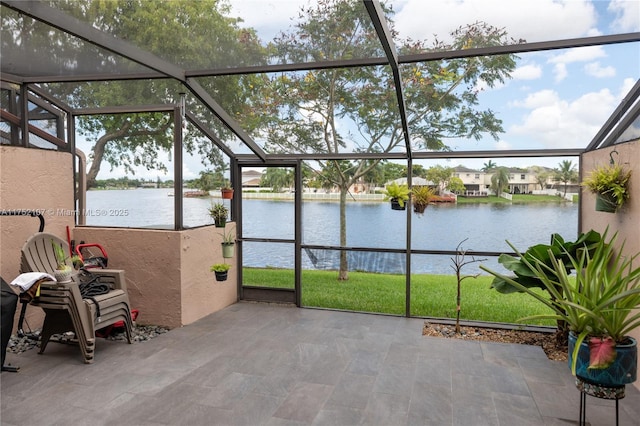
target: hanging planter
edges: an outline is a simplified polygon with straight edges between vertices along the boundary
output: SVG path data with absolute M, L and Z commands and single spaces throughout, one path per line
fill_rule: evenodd
M 384 192 L 385 200 L 390 200 L 392 210 L 405 210 L 406 206 L 405 202 L 409 200 L 409 195 L 410 191 L 407 185 L 399 185 L 395 182 L 394 182 L 386 187 Z
M 394 210 L 406 210 L 406 204 L 404 203 L 401 204 L 398 198 L 393 198 L 390 200 L 391 204 L 391 209 Z
M 418 214 L 423 214 L 429 203 L 435 195 L 434 191 L 429 187 L 424 185 L 422 186 L 416 186 L 412 188 L 411 192 L 414 212 Z
M 235 243 L 233 242 L 223 242 L 221 243 L 222 247 L 222 252 L 223 258 L 233 258 L 234 256 L 234 247 Z
M 233 196 L 234 190 L 229 188 L 222 188 L 221 191 L 221 197 L 224 199 L 233 199 Z
M 224 263 L 220 263 L 222 264 L 215 264 L 210 267 L 210 270 L 214 272 L 216 280 L 217 281 L 226 281 L 228 276 L 228 272 L 231 266 L 231 265 Z
M 220 228 L 224 228 L 226 224 L 228 214 L 228 210 L 224 204 L 220 203 L 213 203 L 209 209 L 209 215 L 214 221 L 215 226 Z
M 422 214 L 426 209 L 428 205 L 429 204 L 414 204 L 413 207 L 415 213 Z
M 618 207 L 615 199 L 607 194 L 597 194 L 596 199 L 595 210 L 597 211 L 611 213 L 615 213 Z
M 596 211 L 607 212 L 614 213 L 627 202 L 630 197 L 629 184 L 632 172 L 616 164 L 612 161 L 609 165 L 597 167 L 592 170 L 588 177 L 580 184 L 596 195 Z

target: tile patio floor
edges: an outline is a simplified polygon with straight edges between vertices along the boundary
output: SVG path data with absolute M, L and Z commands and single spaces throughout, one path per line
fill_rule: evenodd
M 7 354 L 7 362 L 21 367 L 20 373 L 1 373 L 1 425 L 287 425 L 577 425 L 579 394 L 565 363 L 549 361 L 540 348 L 522 345 L 470 342 L 421 336 L 423 320 L 240 302 L 183 328 L 175 329 L 148 342 L 129 344 L 98 339 L 94 365 L 84 365 L 78 347 L 51 343 L 43 356 L 32 350 L 22 354 Z M 591 425 L 614 425 L 614 402 L 587 397 L 587 419 Z M 620 425 L 640 425 L 640 391 L 627 385 L 627 396 L 620 401 Z

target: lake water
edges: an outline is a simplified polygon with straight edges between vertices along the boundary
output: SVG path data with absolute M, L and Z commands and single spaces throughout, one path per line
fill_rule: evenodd
M 420 250 L 455 250 L 457 245 L 466 239 L 461 247 L 468 251 L 511 251 L 504 240 L 509 240 L 521 251 L 534 244 L 548 243 L 552 233 L 558 233 L 566 240 L 575 240 L 577 235 L 578 205 L 569 203 L 550 204 L 492 204 L 430 205 L 423 215 L 412 214 L 412 248 Z M 87 191 L 87 225 L 132 227 L 173 226 L 173 198 L 169 189 L 137 189 L 131 190 Z M 347 207 L 347 246 L 393 249 L 404 249 L 406 242 L 406 212 L 391 210 L 387 202 L 348 202 Z M 294 202 L 245 199 L 243 203 L 243 230 L 245 238 L 294 239 Z M 339 246 L 339 204 L 335 202 L 305 201 L 303 205 L 303 244 Z M 244 266 L 256 266 L 293 267 L 293 244 L 245 242 L 243 248 Z M 376 263 L 374 271 L 389 270 L 389 264 L 397 266 L 399 273 L 404 270 L 404 254 L 364 253 L 355 253 L 350 263 L 352 269 L 359 269 L 358 260 L 365 265 Z M 212 223 L 207 211 L 212 199 L 184 198 L 184 220 L 186 226 L 198 226 Z M 452 273 L 450 256 L 416 255 L 412 259 L 412 272 Z M 304 267 L 334 267 L 338 251 L 320 251 L 313 253 L 304 252 Z M 473 267 L 466 273 L 475 273 L 477 268 Z

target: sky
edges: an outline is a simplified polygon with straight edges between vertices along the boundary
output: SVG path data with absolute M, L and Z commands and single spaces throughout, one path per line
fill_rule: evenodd
M 521 54 L 511 80 L 493 88 L 484 88 L 480 96 L 481 105 L 490 107 L 502 119 L 505 131 L 497 141 L 489 137 L 480 141 L 459 141 L 452 144 L 454 150 L 492 150 L 546 148 L 583 148 L 588 144 L 640 76 L 640 43 L 629 45 L 600 46 Z M 480 20 L 506 30 L 510 37 L 531 42 L 640 31 L 640 0 L 587 1 L 577 0 L 397 0 L 389 2 L 396 12 L 394 19 L 401 38 L 432 40 L 434 34 L 445 41 L 450 31 L 461 25 Z M 262 39 L 271 39 L 278 31 L 288 28 L 304 0 L 230 0 L 233 12 L 244 18 L 244 25 L 255 28 Z M 565 158 L 524 158 L 520 159 L 497 159 L 498 165 L 525 167 L 533 164 L 554 167 Z M 460 163 L 472 168 L 480 168 L 487 160 L 462 159 L 450 161 L 424 161 L 424 165 L 440 164 L 454 166 Z M 185 179 L 194 178 L 203 167 L 197 158 L 186 156 L 184 173 Z M 112 171 L 104 164 L 98 178 L 121 177 L 125 171 L 118 169 Z M 140 169 L 135 176 L 152 179 L 168 177 L 157 172 Z

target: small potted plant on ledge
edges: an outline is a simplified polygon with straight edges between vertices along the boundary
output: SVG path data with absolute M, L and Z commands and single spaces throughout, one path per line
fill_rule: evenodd
M 224 204 L 220 203 L 212 203 L 211 207 L 208 210 L 211 217 L 214 221 L 216 227 L 224 228 L 225 227 L 228 215 L 228 209 Z
M 610 165 L 598 167 L 592 170 L 588 176 L 580 184 L 596 195 L 596 211 L 614 213 L 630 198 L 629 185 L 631 171 L 624 169 L 621 165 L 613 164 L 608 164 Z
M 57 282 L 61 283 L 65 283 L 70 282 L 74 269 L 69 265 L 66 262 L 68 258 L 62 245 L 57 243 L 52 239 L 51 242 L 56 262 L 57 265 L 53 275 Z
M 514 279 L 495 272 L 481 265 L 481 268 L 540 301 L 552 310 L 551 314 L 534 316 L 522 319 L 552 319 L 564 321 L 569 326 L 568 351 L 569 368 L 578 379 L 577 384 L 582 392 L 587 385 L 619 389 L 637 379 L 637 341 L 627 334 L 640 325 L 640 315 L 634 312 L 640 305 L 640 266 L 633 267 L 640 253 L 630 256 L 622 256 L 624 242 L 617 253 L 614 247 L 617 234 L 608 240 L 606 231 L 598 242 L 572 254 L 566 251 L 555 253 L 550 249 L 547 254 L 552 263 L 550 267 L 533 252 L 528 256 L 521 256 L 522 261 L 551 296 L 547 297 Z M 567 258 L 575 274 L 571 276 L 561 258 Z
M 423 214 L 433 196 L 435 195 L 434 191 L 430 187 L 426 186 L 414 186 L 411 191 L 414 212 L 419 214 Z
M 223 258 L 231 258 L 234 256 L 235 234 L 235 227 L 231 227 L 227 233 L 226 228 L 220 235 L 223 237 L 223 241 L 221 242 L 222 248 L 222 252 Z
M 231 265 L 229 264 L 223 263 L 219 263 L 217 264 L 213 264 L 210 268 L 210 270 L 214 272 L 215 274 L 216 281 L 226 281 L 228 276 L 228 272 L 231 267 Z
M 409 200 L 410 190 L 406 184 L 400 185 L 394 182 L 386 186 L 384 193 L 384 200 L 386 201 L 390 200 L 391 204 L 391 208 L 394 210 L 406 210 L 405 202 Z

